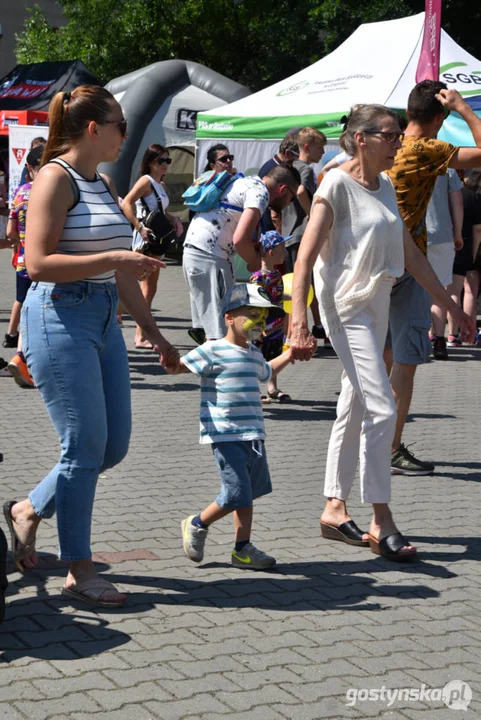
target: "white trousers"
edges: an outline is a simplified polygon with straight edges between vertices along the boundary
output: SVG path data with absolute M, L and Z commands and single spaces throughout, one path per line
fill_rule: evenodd
M 383 350 L 387 331 L 392 280 L 387 279 L 381 281 L 374 297 L 366 308 L 344 323 L 341 331 L 330 335 L 331 342 L 344 368 L 337 408 L 337 416 L 333 426 L 328 449 L 324 494 L 329 497 L 347 500 L 355 476 L 358 460 L 360 464 L 361 501 L 371 503 L 389 503 L 391 495 L 391 450 L 396 422 L 396 409 L 393 395 L 383 360 Z

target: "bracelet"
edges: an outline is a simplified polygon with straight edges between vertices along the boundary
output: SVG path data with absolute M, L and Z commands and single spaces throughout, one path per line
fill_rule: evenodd
M 141 230 L 144 226 L 143 222 L 140 222 L 137 228 L 137 232 L 141 233 L 140 232 Z

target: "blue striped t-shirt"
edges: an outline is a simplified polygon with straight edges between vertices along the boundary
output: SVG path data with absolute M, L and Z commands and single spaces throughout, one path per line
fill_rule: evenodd
M 224 441 L 265 439 L 263 414 L 260 393 L 259 381 L 269 381 L 273 371 L 258 349 L 250 343 L 246 348 L 231 343 L 223 339 L 207 342 L 182 357 L 182 361 L 189 370 L 201 377 L 200 444 L 216 443 Z

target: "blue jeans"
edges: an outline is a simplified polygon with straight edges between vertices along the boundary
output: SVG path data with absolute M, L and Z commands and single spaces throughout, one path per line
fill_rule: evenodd
M 82 281 L 67 283 L 32 283 L 22 310 L 21 325 L 23 351 L 60 441 L 61 451 L 59 462 L 30 494 L 29 499 L 36 514 L 44 518 L 51 518 L 56 510 L 61 558 L 70 561 L 91 559 L 90 537 L 93 502 L 99 473 L 118 464 L 127 453 L 131 429 L 130 380 L 126 347 L 116 317 L 117 293 L 115 284 L 98 284 Z

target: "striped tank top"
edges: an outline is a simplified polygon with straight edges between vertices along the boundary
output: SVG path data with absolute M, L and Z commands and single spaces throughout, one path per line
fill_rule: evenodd
M 88 180 L 78 173 L 66 162 L 58 157 L 50 161 L 59 164 L 68 172 L 77 188 L 78 192 L 75 204 L 68 212 L 57 249 L 58 253 L 70 255 L 88 255 L 117 250 L 130 250 L 132 239 L 132 231 L 130 225 L 102 179 L 98 173 L 93 181 Z M 115 283 L 115 270 L 110 270 L 101 274 L 84 278 L 84 280 L 95 283 Z

